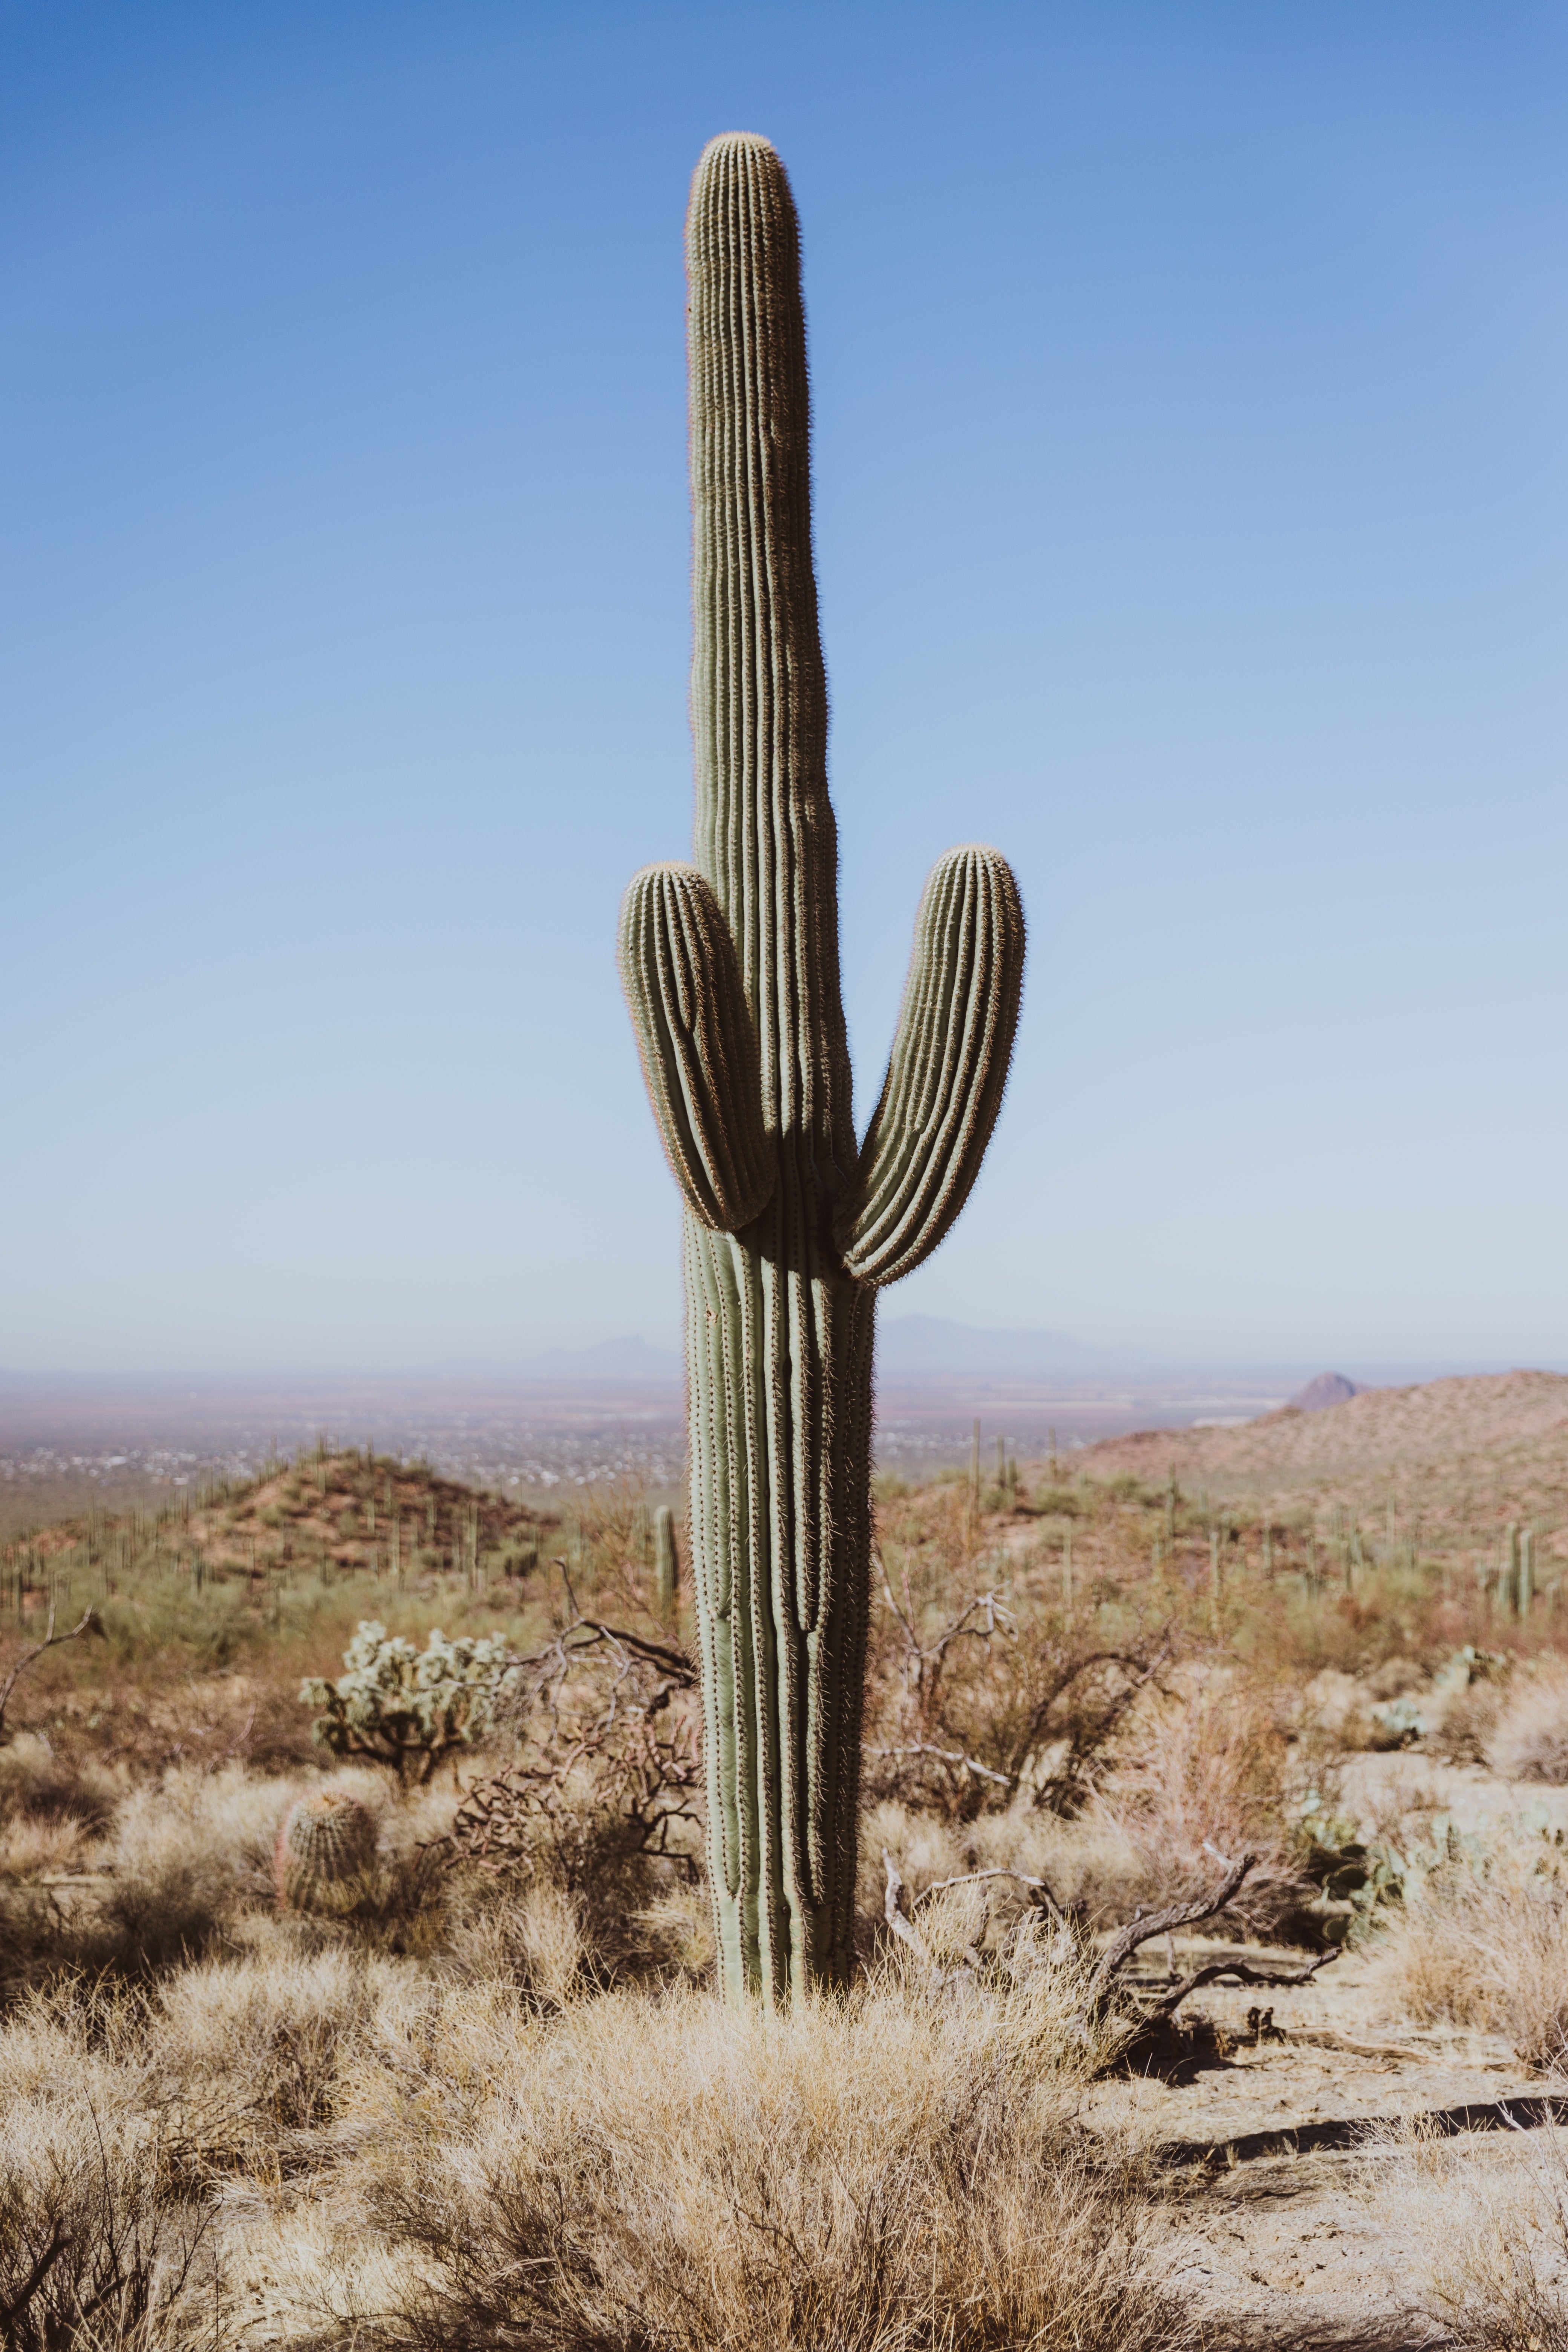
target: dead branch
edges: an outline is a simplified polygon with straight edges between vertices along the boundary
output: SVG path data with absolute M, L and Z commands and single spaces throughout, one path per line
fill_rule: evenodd
M 5 1745 L 11 1736 L 5 1726 L 6 1708 L 19 1677 L 49 1649 L 66 1643 L 89 1633 L 103 1631 L 97 1611 L 90 1606 L 86 1609 L 78 1623 L 68 1633 L 57 1634 L 55 1631 L 57 1606 L 56 1597 L 51 1594 L 44 1640 L 25 1650 L 13 1665 L 0 1687 L 0 1746 Z
M 890 1759 L 931 1757 L 961 1769 L 973 1776 L 1005 1788 L 1016 1786 L 1016 1777 L 994 1770 L 962 1750 L 946 1750 L 931 1743 L 922 1741 L 902 1746 L 869 1748 L 867 1752 L 875 1756 Z
M 928 1721 L 935 1706 L 937 1688 L 951 1648 L 956 1642 L 966 1639 L 987 1641 L 1016 1627 L 1016 1619 L 994 1589 L 973 1598 L 946 1622 L 931 1642 L 921 1643 L 906 1583 L 906 1602 L 902 1607 L 893 1594 L 884 1559 L 879 1547 L 877 1562 L 887 1602 L 904 1636 L 906 1654 L 904 1671 L 906 1683 L 915 1699 L 921 1722 Z M 970 1622 L 984 1615 L 984 1623 Z
M 601 1643 L 606 1643 L 627 1658 L 636 1657 L 669 1675 L 675 1687 L 694 1688 L 700 1680 L 699 1668 L 683 1648 L 652 1639 L 578 1612 L 544 1650 L 511 1662 L 521 1668 L 546 1667 L 535 1688 L 570 1671 L 573 1661 Z M 562 1563 L 563 1579 L 574 1610 L 576 1605 Z
M 1057 1785 L 1064 1785 L 1078 1776 L 1085 1748 L 1100 1748 L 1137 1695 L 1157 1676 L 1171 1657 L 1172 1643 L 1167 1630 L 1152 1657 L 1114 1651 L 1094 1652 L 1068 1663 L 1034 1710 L 1027 1727 L 1016 1743 L 1008 1762 L 1015 1784 L 1021 1779 L 1045 1734 L 1051 1710 L 1085 1672 L 1098 1665 L 1117 1665 L 1124 1670 L 1128 1678 L 1122 1689 L 1112 1696 L 1093 1726 L 1092 1737 L 1089 1741 L 1075 1740 L 1065 1770 L 1057 1776 Z
M 901 1908 L 904 1883 L 889 1852 L 884 1847 L 882 1855 L 886 1874 L 884 1910 L 887 1923 L 896 1937 L 914 1951 L 917 1957 L 928 1967 L 934 1966 L 930 1952 Z
M 1058 1925 L 1068 1925 L 1067 1916 L 1044 1880 L 1008 1867 L 998 1867 L 962 1874 L 934 1883 L 923 1890 L 911 1906 L 911 1911 L 932 1895 L 956 1885 L 1007 1877 L 1026 1887 Z
M 1139 2038 L 1162 2024 L 1168 2023 L 1182 2002 L 1202 1986 L 1227 1978 L 1245 1986 L 1270 1989 L 1296 1987 L 1311 1981 L 1319 1971 L 1340 1956 L 1341 1947 L 1333 1946 L 1296 1970 L 1255 1965 L 1231 1957 L 1209 1962 L 1182 1979 L 1154 2000 L 1140 1992 L 1140 2013 L 1134 2038 Z
M 1207 1961 L 1158 1993 L 1128 1983 L 1124 1973 L 1134 1953 L 1153 1937 L 1197 1924 L 1226 1907 L 1256 1864 L 1257 1857 L 1248 1853 L 1226 1865 L 1226 1874 L 1215 1888 L 1128 1923 L 1111 1937 L 1089 1979 L 1078 2015 L 1078 2030 L 1084 2039 L 1101 2042 L 1101 2068 L 1119 2063 L 1134 2045 L 1171 2021 L 1183 2001 L 1202 1986 L 1226 1979 L 1246 1985 L 1271 1989 L 1303 1985 L 1339 1955 L 1337 1947 L 1294 1969 L 1258 1965 L 1234 1955 Z M 931 1885 L 904 1907 L 906 1886 L 889 1850 L 882 1849 L 886 1878 L 884 1914 L 889 1928 L 929 1972 L 933 1990 L 974 1981 L 985 1973 L 982 1957 L 971 1947 L 959 1967 L 944 1972 L 920 1932 L 913 1916 L 923 1902 L 952 1886 L 1006 1877 L 1023 1885 L 1058 1927 L 1081 1937 L 1082 1931 L 1058 1903 L 1043 1881 L 1006 1868 L 970 1872 Z
M 1225 1878 L 1212 1894 L 1201 1894 L 1160 1911 L 1139 1916 L 1118 1931 L 1106 1948 L 1089 1984 L 1087 2001 L 1090 2009 L 1100 2006 L 1109 1989 L 1136 1950 L 1152 1938 L 1195 1924 L 1220 1912 L 1228 1905 L 1258 1862 L 1258 1856 L 1248 1853 L 1227 1865 Z

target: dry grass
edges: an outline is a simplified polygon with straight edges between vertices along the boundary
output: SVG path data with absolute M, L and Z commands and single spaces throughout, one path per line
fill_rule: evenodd
M 188 1766 L 121 1790 L 107 1823 L 26 1812 L 27 1756 L 11 1768 L 10 2011 L 1 2025 L 0 2287 L 17 2352 L 182 2352 L 195 2346 L 545 2347 L 566 2352 L 807 2345 L 865 2352 L 1184 2345 L 1189 2333 L 1161 2285 L 1149 2236 L 1153 2191 L 1129 2154 L 1077 2126 L 1076 2103 L 1103 2053 L 1082 2020 L 1087 1956 L 1078 1941 L 997 1908 L 994 1963 L 984 1981 L 939 1999 L 883 1965 L 845 2002 L 811 2002 L 784 2020 L 729 2013 L 694 1979 L 707 1955 L 706 1892 L 682 1876 L 650 1879 L 641 1932 L 667 1982 L 606 1989 L 593 1904 L 535 1855 L 529 1872 L 397 1874 L 449 1822 L 454 1792 L 402 1793 L 368 1771 L 335 1775 L 377 1806 L 384 1913 L 302 1919 L 274 1908 L 268 1864 L 279 1820 L 299 1784 Z M 984 1848 L 1085 1875 L 1107 1838 L 1092 1825 L 1023 1817 L 975 1825 Z M 973 1894 L 956 1890 L 921 1915 L 932 1948 L 973 1938 Z M 890 1808 L 880 1826 L 910 1853 L 922 1825 Z M 88 1865 L 71 1886 L 41 1886 L 48 1860 Z
M 1392 2168 L 1384 2174 L 1379 2199 L 1390 2226 L 1415 2254 L 1426 2279 L 1429 2315 L 1454 2352 L 1568 2352 L 1568 2147 L 1560 2130 L 1468 2148 L 1432 2139 L 1417 2129 L 1402 2136 Z
M 139 1995 L 75 1987 L 27 2000 L 0 2034 L 0 2100 L 8 2116 L 0 2209 L 19 2218 L 7 2284 L 15 2295 L 24 2248 L 44 2248 L 60 2213 L 82 2263 L 102 2264 L 110 2237 L 142 2246 L 174 2298 L 153 2344 L 184 2344 L 184 2305 L 222 2322 L 216 2342 L 557 2347 L 1180 2347 L 1189 2333 L 1160 2287 L 1146 2238 L 1147 2191 L 1130 2158 L 1075 2126 L 1074 2100 L 1091 2061 L 1074 2026 L 1082 1965 L 1067 1948 L 973 2001 L 929 2000 L 888 1977 L 782 2020 L 734 2015 L 696 1990 L 572 1996 L 568 1952 L 563 2005 L 547 2011 L 510 1988 L 347 1948 L 306 1953 L 282 1925 L 255 1920 L 243 1955 L 186 1967 Z
M 28 1685 L 37 1730 L 0 1753 L 0 2286 L 21 2352 L 250 2347 L 681 2352 L 688 2346 L 878 2352 L 1184 2347 L 1194 2335 L 1163 2287 L 1153 2233 L 1164 2190 L 1127 2152 L 1075 2120 L 1105 2049 L 1082 2021 L 1093 1934 L 1216 1881 L 1225 1856 L 1262 1855 L 1232 1930 L 1287 1931 L 1303 1896 L 1289 1822 L 1305 1781 L 1333 1769 L 1324 1684 L 1314 1714 L 1300 1694 L 1328 1659 L 1340 1664 L 1346 1727 L 1396 1686 L 1423 1689 L 1457 1639 L 1438 1575 L 1381 1570 L 1355 1592 L 1303 1586 L 1300 1529 L 1265 1562 L 1257 1537 L 1231 1535 L 1217 1613 L 1204 1516 L 1128 1481 L 1041 1489 L 1017 1510 L 972 1514 L 960 1486 L 889 1497 L 881 1524 L 894 1600 L 876 1599 L 857 1990 L 778 2020 L 729 2014 L 711 2000 L 711 1926 L 687 1774 L 652 1773 L 648 1738 L 689 1743 L 693 1696 L 621 1653 L 542 1674 L 526 1707 L 464 1777 L 507 1768 L 511 1811 L 446 1846 L 458 1791 L 400 1792 L 372 1769 L 333 1774 L 377 1811 L 377 1866 L 342 1916 L 279 1916 L 268 1868 L 279 1819 L 300 1788 L 321 1784 L 281 1728 L 267 1777 L 217 1728 L 168 1769 L 192 1685 L 143 1675 L 159 1732 L 91 1746 L 58 1692 Z M 1380 1989 L 1412 2017 L 1501 2030 L 1536 2063 L 1557 2063 L 1568 2041 L 1568 1902 L 1556 1850 L 1517 1832 L 1480 1867 L 1436 1872 L 1381 1945 Z M 616 1623 L 644 1622 L 646 1562 L 636 1500 L 613 1497 L 575 1544 L 573 1594 Z M 1519 1770 L 1547 1752 L 1554 1670 L 1524 1666 L 1484 1687 Z M 556 1586 L 519 1572 L 488 1626 L 542 1643 L 567 1622 Z M 349 1569 L 341 1586 L 298 1588 L 277 1649 L 296 1663 L 358 1593 Z M 929 1962 L 900 1974 L 883 1923 L 883 1846 L 902 1873 Z M 414 1615 L 489 1606 L 429 1571 L 404 1599 Z M 1017 1877 L 1045 1882 L 1074 1927 L 1049 1927 Z M 668 1785 L 679 1801 L 668 1832 L 647 1822 Z
M 1508 1779 L 1558 1786 L 1568 1785 L 1568 1670 L 1560 1660 L 1544 1661 L 1537 1673 L 1517 1677 L 1501 1702 L 1487 1739 L 1487 1756 L 1494 1769 Z
M 1493 1836 L 1483 1856 L 1456 1859 L 1435 1869 L 1390 1919 L 1375 1950 L 1373 1979 L 1376 1990 L 1418 2024 L 1476 2027 L 1505 2036 L 1521 2060 L 1542 2068 L 1561 2068 L 1568 2059 L 1568 1858 L 1555 1841 L 1518 1826 Z

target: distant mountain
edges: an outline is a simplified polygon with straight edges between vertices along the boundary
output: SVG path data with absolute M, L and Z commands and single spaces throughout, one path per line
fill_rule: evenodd
M 984 1328 L 942 1318 L 909 1315 L 884 1322 L 878 1341 L 878 1369 L 882 1379 L 949 1377 L 1027 1378 L 1077 1376 L 1126 1370 L 1131 1363 L 1153 1360 L 1088 1343 L 1066 1334 L 1040 1328 Z
M 1327 1371 L 1317 1376 L 1288 1401 L 1289 1407 L 1307 1412 L 1322 1411 L 1347 1401 L 1363 1391 L 1362 1387 L 1338 1372 Z

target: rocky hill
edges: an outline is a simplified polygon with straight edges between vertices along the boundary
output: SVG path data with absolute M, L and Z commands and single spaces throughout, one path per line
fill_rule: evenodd
M 1408 1533 L 1418 1522 L 1424 1545 L 1435 1552 L 1462 1553 L 1493 1546 L 1509 1522 L 1536 1526 L 1543 1540 L 1568 1555 L 1568 1376 L 1520 1370 L 1503 1375 L 1449 1379 L 1407 1388 L 1366 1390 L 1322 1411 L 1286 1408 L 1239 1427 L 1145 1431 L 1101 1442 L 1074 1458 L 1097 1481 L 1132 1472 L 1146 1482 L 1174 1475 L 1183 1488 L 1247 1507 L 1344 1509 L 1356 1518 L 1384 1513 Z

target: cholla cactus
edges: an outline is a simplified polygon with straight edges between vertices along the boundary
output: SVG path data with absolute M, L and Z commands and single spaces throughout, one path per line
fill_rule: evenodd
M 444 1755 L 477 1740 L 492 1726 L 499 1702 L 517 1687 L 521 1671 L 501 1641 L 493 1637 L 461 1637 L 450 1642 L 438 1628 L 432 1631 L 423 1654 L 404 1637 L 389 1638 L 383 1623 L 363 1621 L 344 1654 L 345 1673 L 334 1683 L 313 1677 L 301 1683 L 300 1702 L 322 1710 L 312 1728 L 313 1739 L 340 1756 L 363 1756 L 394 1767 L 400 1780 L 427 1783 Z
M 328 1788 L 300 1797 L 287 1812 L 279 1831 L 275 1857 L 278 1900 L 281 1908 L 301 1910 L 320 1906 L 323 1899 L 350 1888 L 372 1867 L 377 1834 L 371 1811 L 350 1792 Z

